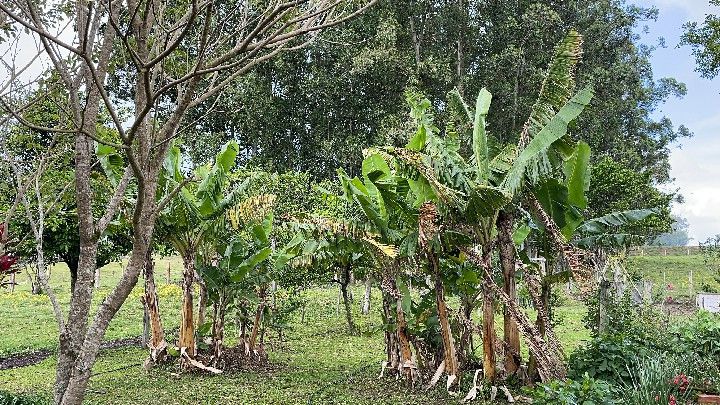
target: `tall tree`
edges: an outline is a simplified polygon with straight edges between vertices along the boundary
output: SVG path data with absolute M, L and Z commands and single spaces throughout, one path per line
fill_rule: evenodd
M 488 114 L 488 129 L 503 142 L 515 142 L 531 109 L 554 47 L 571 27 L 585 35 L 584 62 L 577 70 L 578 85 L 593 84 L 601 96 L 570 130 L 592 147 L 594 163 L 609 154 L 630 170 L 650 172 L 652 182 L 668 181 L 669 146 L 677 139 L 690 133 L 683 127 L 675 127 L 668 118 L 656 118 L 655 109 L 670 97 L 684 95 L 685 86 L 670 78 L 654 78 L 649 58 L 654 48 L 641 45 L 638 30 L 644 22 L 656 18 L 657 10 L 632 5 L 623 0 L 565 0 L 556 2 L 467 0 L 442 2 L 420 0 L 382 1 L 375 9 L 342 28 L 326 33 L 300 53 L 287 55 L 257 69 L 237 84 L 238 91 L 225 93 L 218 103 L 229 107 L 197 127 L 207 137 L 194 137 L 195 141 L 222 144 L 228 136 L 236 138 L 244 150 L 243 157 L 273 170 L 306 170 L 319 177 L 332 177 L 335 167 L 342 166 L 351 174 L 359 174 L 361 160 L 351 150 L 377 144 L 403 145 L 402 131 L 388 131 L 402 126 L 404 91 L 409 88 L 419 90 L 439 107 L 438 116 L 448 113 L 442 105 L 448 92 L 456 87 L 464 94 L 476 94 L 485 86 L 494 96 L 495 109 Z M 199 155 L 208 148 L 197 147 Z
M 720 17 L 716 14 L 707 14 L 703 22 L 699 24 L 696 22 L 690 22 L 684 25 L 685 32 L 682 38 L 682 44 L 691 46 L 697 63 L 696 70 L 702 74 L 705 78 L 712 78 L 717 77 L 720 73 Z M 720 6 L 720 0 L 710 0 L 709 5 Z

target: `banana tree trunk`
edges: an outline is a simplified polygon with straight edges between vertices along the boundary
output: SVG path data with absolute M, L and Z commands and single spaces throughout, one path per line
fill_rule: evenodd
M 513 226 L 513 218 L 511 213 L 501 211 L 497 219 L 498 231 L 499 254 L 503 273 L 503 290 L 510 300 L 517 301 L 516 278 L 516 254 L 514 242 L 512 238 Z M 505 349 L 504 367 L 507 374 L 512 375 L 516 373 L 520 366 L 521 361 L 520 352 L 520 336 L 517 323 L 514 319 L 507 305 L 504 305 L 503 312 L 503 326 Z
M 461 330 L 462 330 L 459 344 L 460 358 L 460 364 L 465 365 L 471 358 L 474 346 L 473 339 L 473 332 L 472 313 L 476 297 L 469 295 L 462 295 L 461 298 L 460 312 L 461 320 Z
M 148 249 L 144 272 L 145 274 L 145 288 L 143 300 L 149 323 L 150 338 L 148 344 L 150 351 L 150 359 L 154 364 L 165 359 L 167 344 L 165 340 L 165 336 L 159 311 L 159 304 L 154 277 L 154 263 L 152 259 L 152 249 Z
M 185 348 L 186 353 L 191 357 L 195 357 L 195 339 L 193 296 L 193 284 L 195 277 L 194 263 L 193 254 L 188 254 L 183 256 L 184 265 L 182 291 L 183 296 L 181 318 L 181 325 L 179 333 L 179 341 L 178 343 L 180 348 Z
M 261 325 L 262 315 L 265 305 L 265 300 L 266 286 L 263 285 L 259 290 L 258 296 L 260 300 L 256 312 L 253 327 L 249 341 L 249 348 L 252 354 L 255 352 L 257 339 Z
M 547 317 L 549 320 L 549 309 L 550 287 L 547 283 L 542 282 L 540 301 L 540 305 L 538 309 L 538 313 L 536 319 L 536 326 L 541 338 L 546 339 L 547 329 L 550 325 L 546 325 L 546 319 L 542 314 L 548 314 Z M 532 383 L 541 380 L 538 368 L 537 360 L 534 355 L 531 357 L 528 369 L 528 377 Z
M 385 328 L 384 335 L 385 333 L 386 359 L 387 363 L 390 368 L 396 369 L 399 363 L 397 334 Z M 384 322 L 389 325 L 392 320 L 392 307 L 393 297 L 388 293 L 384 291 L 383 294 L 383 310 Z
M 531 360 L 536 362 L 539 375 L 543 382 L 565 378 L 566 374 L 561 347 L 553 333 L 547 333 L 547 340 L 543 338 L 536 324 L 532 322 L 516 301 L 511 299 L 501 288 L 493 283 L 487 284 L 501 300 L 517 323 L 518 327 L 530 349 Z M 541 289 L 534 276 L 530 275 L 525 277 L 533 303 L 541 316 L 542 308 L 539 302 L 539 295 L 536 300 L 534 291 Z M 474 250 L 466 249 L 464 251 L 472 261 L 482 268 L 481 264 L 483 260 Z M 490 274 L 486 268 L 485 272 Z M 551 332 L 552 328 L 546 331 Z
M 481 265 L 484 269 L 484 280 L 482 288 L 483 304 L 483 322 L 482 326 L 483 338 L 483 370 L 485 381 L 494 381 L 496 375 L 495 370 L 496 363 L 495 348 L 496 337 L 494 325 L 494 305 L 495 297 L 491 286 L 494 282 L 492 278 L 491 257 L 492 250 L 489 245 L 484 245 L 481 260 Z
M 447 307 L 444 295 L 444 287 L 441 274 L 439 259 L 432 251 L 428 250 L 426 253 L 434 274 L 435 280 L 435 286 L 436 302 L 443 344 L 443 350 L 445 365 L 445 371 L 451 378 L 454 377 L 455 384 L 459 379 L 459 369 L 458 360 L 448 314 Z M 452 382 L 448 389 L 452 386 Z
M 353 321 L 352 314 L 352 310 L 350 302 L 350 297 L 348 287 L 351 280 L 351 275 L 350 266 L 349 264 L 343 267 L 343 277 L 339 280 L 341 293 L 343 301 L 345 314 L 346 319 L 348 328 L 348 333 L 351 335 L 357 335 L 357 328 Z
M 415 367 L 412 360 L 412 350 L 411 352 L 407 331 L 407 323 L 402 306 L 402 299 L 396 299 L 397 319 L 397 331 L 400 353 L 400 362 L 401 360 L 400 368 L 404 376 L 408 379 L 412 379 L 413 375 L 413 370 Z
M 372 279 L 371 277 L 367 277 L 365 281 L 365 289 L 363 301 L 362 312 L 363 315 L 368 315 L 370 312 L 371 291 L 372 285 Z
M 198 274 L 195 274 L 196 280 L 199 286 L 199 291 L 200 293 L 198 303 L 198 318 L 197 322 L 198 328 L 206 323 L 208 300 L 208 292 L 207 287 L 204 282 Z
M 215 364 L 217 364 L 222 355 L 222 350 L 224 338 L 224 333 L 226 309 L 226 301 L 225 294 L 221 293 L 220 297 L 213 305 L 213 353 Z
M 482 327 L 483 335 L 483 370 L 485 381 L 493 381 L 495 378 L 495 366 L 496 362 L 495 349 L 495 343 L 496 339 L 494 327 L 494 310 L 493 306 L 494 300 L 494 296 L 493 292 L 489 287 L 483 286 L 483 323 Z

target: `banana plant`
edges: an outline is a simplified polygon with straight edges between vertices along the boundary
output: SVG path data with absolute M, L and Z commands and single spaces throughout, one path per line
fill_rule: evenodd
M 349 334 L 355 335 L 359 332 L 353 321 L 349 298 L 349 293 L 348 289 L 352 276 L 357 276 L 364 272 L 371 272 L 378 258 L 394 259 L 397 255 L 397 250 L 395 246 L 383 244 L 378 240 L 379 236 L 365 229 L 362 224 L 345 218 L 341 219 L 328 218 L 323 216 L 312 215 L 296 218 L 295 228 L 303 238 L 303 247 L 297 261 L 313 267 L 315 271 L 325 275 L 324 280 L 330 278 L 339 285 L 342 297 Z
M 402 278 L 406 276 L 402 270 L 407 267 L 408 260 L 414 256 L 417 249 L 417 232 L 418 210 L 413 204 L 410 188 L 415 186 L 388 165 L 387 161 L 377 149 L 366 150 L 362 166 L 362 178 L 351 178 L 342 170 L 338 170 L 342 191 L 342 198 L 349 204 L 357 206 L 362 212 L 365 219 L 360 221 L 360 227 L 371 234 L 363 240 L 371 243 L 368 250 L 380 271 L 376 278 L 380 279 L 383 293 L 383 313 L 385 322 L 386 360 L 383 366 L 392 370 L 396 370 L 406 378 L 415 382 L 419 379 L 418 366 L 411 349 L 407 320 L 407 305 L 403 306 Z M 397 247 L 397 254 L 384 251 L 383 247 Z
M 385 156 L 389 155 L 406 178 L 420 210 L 419 240 L 436 281 L 436 294 L 445 351 L 445 371 L 449 377 L 448 387 L 456 380 L 459 372 L 449 320 L 443 319 L 444 303 L 440 256 L 454 249 L 473 259 L 483 272 L 483 305 L 484 373 L 486 379 L 493 380 L 495 375 L 493 308 L 494 296 L 498 292 L 491 274 L 490 258 L 497 233 L 496 222 L 499 213 L 527 190 L 544 179 L 553 176 L 553 160 L 562 159 L 571 143 L 567 136 L 568 126 L 588 104 L 593 94 L 592 88 L 588 87 L 573 95 L 567 77 L 579 54 L 580 37 L 572 31 L 557 50 L 538 102 L 521 136 L 521 141 L 517 148 L 505 148 L 492 155 L 490 145 L 491 140 L 486 131 L 485 122 L 492 96 L 484 88 L 477 97 L 474 112 L 458 96 L 454 105 L 459 105 L 467 118 L 472 120 L 471 144 L 467 149 L 472 151 L 471 156 L 462 156 L 459 137 L 450 126 L 442 137 L 432 123 L 428 101 L 423 99 L 413 100 L 413 114 L 419 127 L 405 148 L 386 147 L 379 149 Z M 457 244 L 449 248 L 443 239 L 452 239 L 449 230 L 466 235 L 472 240 L 471 244 Z M 545 379 L 564 374 L 559 357 L 543 371 Z M 543 352 L 542 341 L 538 341 L 532 351 Z M 503 299 L 506 303 L 510 301 L 505 293 Z
M 223 238 L 202 250 L 198 256 L 198 271 L 202 277 L 208 290 L 208 296 L 213 309 L 212 318 L 212 334 L 213 358 L 216 366 L 222 358 L 226 313 L 231 306 L 240 306 L 251 297 L 258 303 L 250 336 L 241 336 L 238 344 L 243 346 L 246 354 L 258 357 L 263 351 L 258 347 L 257 342 L 261 319 L 266 304 L 264 299 L 266 290 L 263 286 L 270 282 L 267 275 L 268 267 L 272 266 L 274 252 L 271 241 L 271 235 L 273 228 L 273 212 L 268 212 L 260 221 L 243 221 L 242 226 L 233 220 L 228 221 L 231 225 Z M 236 211 L 231 209 L 231 219 Z
M 165 160 L 159 183 L 159 193 L 162 198 L 168 199 L 168 203 L 160 210 L 158 232 L 159 236 L 168 239 L 173 247 L 182 257 L 184 266 L 182 287 L 183 295 L 181 322 L 178 345 L 190 357 L 195 356 L 196 349 L 193 298 L 193 283 L 199 281 L 201 292 L 199 307 L 198 325 L 204 323 L 207 294 L 206 288 L 201 278 L 196 275 L 195 258 L 202 244 L 211 236 L 213 229 L 242 189 L 242 185 L 231 191 L 228 190 L 230 184 L 229 177 L 230 170 L 234 167 L 239 148 L 237 142 L 231 141 L 224 145 L 217 155 L 213 164 L 200 166 L 187 179 L 183 173 L 183 168 L 189 166 L 183 159 L 178 145 L 172 146 Z

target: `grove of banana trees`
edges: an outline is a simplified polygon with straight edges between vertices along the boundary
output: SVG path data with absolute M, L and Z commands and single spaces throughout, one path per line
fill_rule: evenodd
M 461 377 L 476 369 L 491 384 L 513 377 L 529 382 L 565 378 L 564 352 L 553 330 L 549 295 L 553 284 L 573 280 L 577 296 L 583 300 L 595 290 L 598 251 L 627 244 L 634 235 L 612 233 L 618 227 L 652 216 L 652 209 L 620 212 L 593 219 L 583 218 L 590 182 L 588 145 L 572 138 L 574 121 L 592 101 L 593 87 L 574 90 L 574 70 L 582 55 L 582 37 L 572 30 L 556 48 L 537 100 L 516 144 L 502 144 L 499 139 L 515 139 L 503 134 L 504 128 L 488 128 L 485 120 L 492 107 L 492 95 L 484 88 L 470 105 L 457 90 L 448 94 L 445 123 L 437 123 L 432 104 L 419 93 L 407 93 L 412 127 L 405 146 L 378 146 L 363 150 L 362 176 L 352 178 L 340 167 L 337 181 L 314 185 L 257 171 L 231 172 L 239 149 L 233 141 L 224 146 L 212 165 L 202 166 L 186 181 L 181 149 L 171 146 L 158 187 L 158 200 L 167 201 L 160 209 L 158 239 L 169 242 L 184 260 L 180 335 L 175 346 L 165 342 L 152 275 L 152 259 L 148 253 L 144 302 L 150 318 L 150 365 L 180 356 L 182 364 L 217 373 L 240 362 L 265 362 L 267 358 L 263 344 L 265 332 L 282 316 L 274 295 L 279 287 L 296 287 L 333 280 L 339 287 L 348 333 L 358 334 L 350 306 L 348 287 L 356 277 L 379 282 L 386 358 L 380 375 L 393 374 L 416 387 L 434 387 L 445 374 L 448 392 L 459 390 Z M 518 300 L 518 289 L 527 291 L 537 316 L 533 321 Z M 226 324 L 233 322 L 238 335 L 233 345 L 226 344 Z M 291 206 L 301 200 L 302 188 L 314 196 L 310 204 Z M 494 324 L 499 307 L 503 317 L 501 338 Z M 523 360 L 520 345 L 526 344 L 530 357 Z M 196 308 L 194 298 L 196 290 L 201 294 Z

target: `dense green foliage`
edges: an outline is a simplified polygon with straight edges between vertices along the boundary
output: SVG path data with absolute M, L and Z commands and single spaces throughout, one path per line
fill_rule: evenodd
M 323 35 L 316 43 L 297 53 L 288 54 L 257 69 L 218 100 L 218 110 L 207 116 L 199 130 L 205 136 L 188 138 L 197 161 L 209 158 L 203 151 L 213 150 L 229 137 L 236 138 L 243 148 L 242 159 L 275 170 L 306 170 L 319 177 L 330 177 L 336 167 L 344 167 L 352 174 L 358 173 L 360 159 L 351 152 L 374 144 L 403 142 L 387 129 L 402 127 L 403 95 L 408 87 L 422 91 L 435 104 L 444 100 L 448 91 L 458 86 L 462 94 L 476 94 L 485 86 L 494 96 L 495 109 L 488 117 L 488 128 L 504 142 L 515 142 L 534 101 L 553 48 L 571 27 L 585 35 L 584 64 L 578 69 L 579 86 L 593 83 L 601 96 L 573 130 L 579 138 L 588 142 L 599 158 L 609 154 L 631 170 L 650 173 L 653 180 L 668 180 L 668 147 L 677 137 L 687 135 L 686 128 L 675 129 L 667 117 L 656 121 L 650 114 L 668 97 L 684 94 L 684 86 L 671 79 L 654 80 L 649 60 L 652 49 L 637 45 L 636 29 L 642 22 L 656 18 L 656 10 L 627 5 L 623 1 L 567 0 L 550 4 L 527 1 L 486 3 L 478 1 L 438 3 L 434 2 L 382 1 L 367 13 L 348 24 Z
M 655 208 L 658 214 L 631 226 L 625 227 L 624 231 L 635 235 L 643 235 L 647 238 L 670 231 L 673 220 L 670 214 L 670 204 L 673 200 L 673 195 L 662 192 L 655 187 L 652 178 L 652 173 L 648 171 L 638 171 L 624 165 L 614 158 L 604 157 L 592 167 L 592 186 L 588 192 L 589 208 L 590 216 L 594 217 L 617 211 L 647 208 Z
M 270 387 L 262 402 L 337 400 L 330 392 L 340 391 L 342 402 L 367 403 L 433 399 L 434 392 L 387 393 L 383 382 L 370 382 L 370 369 L 382 360 L 382 333 L 385 347 L 383 371 L 423 385 L 434 370 L 448 375 L 447 391 L 469 389 L 467 379 L 458 378 L 482 362 L 483 379 L 492 384 L 507 376 L 498 368 L 495 314 L 502 305 L 506 337 L 514 326 L 518 350 L 506 339 L 505 365 L 530 353 L 528 383 L 545 382 L 528 392 L 537 403 L 612 404 L 623 401 L 622 390 L 634 390 L 629 402 L 645 404 L 655 391 L 671 402 L 695 391 L 715 391 L 720 383 L 720 365 L 706 359 L 720 358 L 720 321 L 706 312 L 673 324 L 655 309 L 635 306 L 628 297 L 613 297 L 601 307 L 592 295 L 599 271 L 593 260 L 673 230 L 669 204 L 680 197 L 657 188 L 669 180 L 669 146 L 689 131 L 655 115 L 657 106 L 669 97 L 684 95 L 685 86 L 671 78 L 655 79 L 648 59 L 654 49 L 638 45 L 638 24 L 656 17 L 656 10 L 627 5 L 623 0 L 565 0 L 548 4 L 529 1 L 440 1 L 383 1 L 364 15 L 317 38 L 307 46 L 256 67 L 210 103 L 190 112 L 192 124 L 170 147 L 154 197 L 160 203 L 155 245 L 180 254 L 184 265 L 178 347 L 167 347 L 171 356 L 182 351 L 184 365 L 212 364 L 216 373 L 256 367 L 248 382 L 230 372 L 219 377 L 220 382 Z M 73 183 L 72 146 L 66 145 L 54 167 L 42 173 L 33 203 L 24 202 L 27 212 L 47 203 L 42 196 L 59 197 L 57 211 L 47 213 L 44 241 L 50 261 L 66 261 L 72 274 L 80 253 L 74 201 L 61 186 Z M 561 327 L 551 308 L 561 302 L 552 285 L 573 281 L 567 288 L 587 303 L 586 331 L 591 337 L 566 360 L 554 327 Z M 113 147 L 97 145 L 92 185 L 97 205 L 107 203 L 126 164 Z M 130 231 L 124 206 L 144 180 L 139 177 L 122 197 L 118 216 L 102 236 L 98 267 L 124 253 Z M 150 282 L 129 296 L 143 299 L 146 317 L 159 318 L 157 299 L 173 311 L 165 323 L 175 330 L 180 290 L 170 283 L 158 293 Z M 49 148 L 45 132 L 19 130 L 8 135 L 26 173 L 35 169 L 30 162 Z M 381 286 L 374 315 L 358 317 L 352 295 L 354 276 L 367 279 L 367 288 Z M 163 390 L 175 378 L 170 366 L 159 361 L 155 370 L 132 381 L 139 392 L 158 380 Z M 202 380 L 212 401 L 258 399 L 254 388 L 212 390 L 214 381 Z M 267 382 L 265 374 L 288 365 L 282 385 L 304 384 L 291 394 Z M 57 127 L 55 105 L 28 113 Z M 342 301 L 349 334 L 340 335 L 331 313 L 339 314 Z M 121 63 L 109 87 L 125 100 Z M 532 302 L 532 310 L 516 306 L 518 288 Z M 378 392 L 352 392 L 354 377 Z M 20 384 L 47 392 L 49 382 L 32 380 Z M 34 243 L 19 244 L 26 262 L 32 260 Z M 687 41 L 697 45 L 700 30 L 691 25 Z M 11 226 L 27 234 L 28 226 L 20 215 Z M 693 373 L 696 384 L 689 388 L 679 376 Z M 127 294 L 138 280 L 125 275 Z M 597 327 L 601 314 L 609 319 L 609 328 Z M 668 284 L 655 293 L 663 300 L 671 288 Z M 306 309 L 322 314 L 308 324 Z M 61 288 L 61 309 L 71 299 Z M 473 336 L 482 336 L 482 351 L 474 346 Z M 201 294 L 197 308 L 192 302 L 197 285 Z M 13 198 L 10 192 L 0 202 L 5 209 Z M 477 95 L 474 105 L 467 104 L 465 94 Z M 474 313 L 482 304 L 482 320 Z M 316 380 L 328 386 L 308 386 Z
M 701 24 L 694 22 L 687 23 L 684 27 L 686 31 L 683 37 L 683 43 L 692 47 L 697 63 L 696 70 L 702 74 L 705 78 L 713 78 L 720 74 L 720 17 L 715 14 L 709 14 Z M 710 5 L 720 6 L 720 0 L 709 0 Z
M 554 404 L 575 405 L 585 405 L 589 404 L 604 405 L 612 405 L 620 402 L 613 398 L 611 387 L 606 381 L 592 379 L 587 373 L 577 380 L 568 379 L 564 381 L 554 381 L 547 384 L 540 384 L 532 390 L 527 391 L 528 395 L 533 398 L 533 404 L 550 405 Z
M 720 383 L 720 365 L 715 361 L 718 357 L 720 333 L 720 325 L 717 315 L 701 312 L 688 319 L 672 321 L 655 310 L 634 307 L 628 299 L 619 298 L 610 301 L 607 310 L 610 328 L 602 334 L 594 333 L 591 340 L 572 353 L 569 360 L 569 378 L 579 378 L 586 374 L 593 378 L 606 381 L 618 389 L 629 386 L 630 390 L 649 389 L 656 383 L 669 388 L 668 381 L 679 374 L 696 376 L 692 389 L 704 391 L 715 391 Z M 588 318 L 593 319 L 592 313 L 600 310 L 595 306 L 590 305 Z M 674 393 L 679 398 L 676 391 L 664 390 L 666 396 Z M 633 403 L 643 403 L 641 399 Z M 639 381 L 645 379 L 652 381 Z

